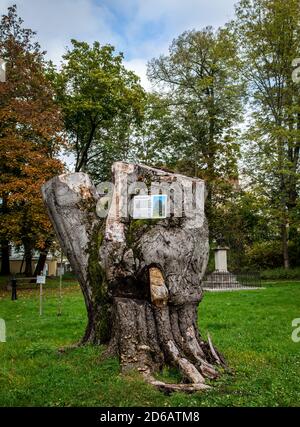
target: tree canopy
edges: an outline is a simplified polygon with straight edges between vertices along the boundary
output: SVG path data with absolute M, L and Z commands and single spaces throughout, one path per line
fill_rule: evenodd
M 71 150 L 75 155 L 75 171 L 89 171 L 97 180 L 110 177 L 110 166 L 114 160 L 126 159 L 129 144 L 128 140 L 132 128 L 140 123 L 142 119 L 145 94 L 136 75 L 132 72 L 127 70 L 122 63 L 123 54 L 115 54 L 113 45 L 101 45 L 96 41 L 91 47 L 88 43 L 71 40 L 72 46 L 63 57 L 62 69 L 55 74 L 54 80 L 57 91 L 57 101 L 63 112 L 64 124 Z
M 18 246 L 22 244 L 25 249 L 27 264 L 27 273 L 31 274 L 31 253 L 33 248 L 42 247 L 51 230 L 51 226 L 42 201 L 40 191 L 41 185 L 53 176 L 62 171 L 62 163 L 55 157 L 62 142 L 61 137 L 62 130 L 59 110 L 54 101 L 54 93 L 51 85 L 45 74 L 45 64 L 40 46 L 34 40 L 34 31 L 22 28 L 22 21 L 17 15 L 15 6 L 9 8 L 7 16 L 3 16 L 0 25 L 0 56 L 6 61 L 6 81 L 0 84 L 0 193 L 1 201 L 0 230 L 0 238 L 5 249 L 2 255 L 2 266 L 4 270 L 3 254 L 7 253 L 7 242 L 11 242 Z
M 300 249 L 299 174 L 300 134 L 300 82 L 294 76 L 300 54 L 300 12 L 298 0 L 240 0 L 236 6 L 234 19 L 220 28 L 204 27 L 185 31 L 173 40 L 167 53 L 161 56 L 158 50 L 156 57 L 149 61 L 147 73 L 156 90 L 145 92 L 137 75 L 126 68 L 123 54 L 116 52 L 113 45 L 72 40 L 63 57 L 60 68 L 48 63 L 33 31 L 25 28 L 15 6 L 10 7 L 0 22 L 0 57 L 6 61 L 6 81 L 0 83 L 0 176 L 2 272 L 8 271 L 8 243 L 25 246 L 29 265 L 31 249 L 48 247 L 52 230 L 40 197 L 40 187 L 45 180 L 63 171 L 62 154 L 70 154 L 75 161 L 68 166 L 73 170 L 88 172 L 96 183 L 110 179 L 112 162 L 117 161 L 134 161 L 205 179 L 207 187 L 206 213 L 209 219 L 211 244 L 228 244 L 231 248 L 231 262 L 234 268 L 275 266 L 281 263 L 286 267 L 299 264 Z

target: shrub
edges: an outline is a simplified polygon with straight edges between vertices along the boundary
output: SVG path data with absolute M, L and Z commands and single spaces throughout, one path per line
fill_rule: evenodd
M 266 280 L 280 280 L 285 279 L 289 280 L 294 279 L 300 279 L 300 267 L 286 269 L 282 267 L 277 267 L 279 268 L 263 270 L 260 272 L 261 278 L 261 279 Z
M 282 265 L 282 254 L 281 243 L 277 241 L 267 241 L 255 243 L 250 247 L 246 250 L 247 265 L 252 267 L 256 269 L 267 269 L 274 268 L 278 267 Z

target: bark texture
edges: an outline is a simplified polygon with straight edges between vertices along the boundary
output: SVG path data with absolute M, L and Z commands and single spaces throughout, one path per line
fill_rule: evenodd
M 83 173 L 77 173 L 59 176 L 46 183 L 43 188 L 43 196 L 59 240 L 79 280 L 84 296 L 88 314 L 88 324 L 82 343 L 108 343 L 106 354 L 118 354 L 123 371 L 134 369 L 140 371 L 147 381 L 161 389 L 169 391 L 181 390 L 190 391 L 210 388 L 204 381 L 219 376 L 219 367 L 225 367 L 224 359 L 214 347 L 210 338 L 206 343 L 200 335 L 197 323 L 197 307 L 203 296 L 201 282 L 208 261 L 208 229 L 203 207 L 204 193 L 203 181 L 140 165 L 118 162 L 113 165 L 114 190 L 107 217 L 99 218 L 99 205 L 107 199 L 106 193 L 99 194 L 87 175 Z M 176 188 L 176 192 L 170 191 L 168 195 L 169 205 L 175 202 L 171 215 L 164 219 L 134 219 L 128 214 L 137 187 L 142 183 L 148 187 L 152 182 L 152 194 L 159 194 L 159 187 L 166 193 L 170 187 L 163 187 L 167 184 Z M 156 380 L 153 375 L 166 364 L 178 366 L 184 378 L 183 384 L 167 384 Z M 178 206 L 183 206 L 183 217 L 177 217 L 173 214 Z M 187 212 L 187 206 L 191 207 L 195 203 L 194 211 Z M 188 190 L 183 192 L 177 188 Z

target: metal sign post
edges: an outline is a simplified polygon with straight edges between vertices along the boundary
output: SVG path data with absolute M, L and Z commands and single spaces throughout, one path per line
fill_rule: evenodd
M 43 290 L 42 283 L 40 283 L 40 316 L 42 316 L 42 306 Z
M 61 248 L 61 255 L 60 266 L 59 277 L 60 275 L 59 284 L 59 299 L 58 316 L 61 316 L 62 312 L 61 304 L 62 296 L 62 282 L 63 268 L 62 263 L 63 265 L 63 253 Z
M 45 284 L 46 278 L 46 277 L 42 275 L 38 275 L 36 279 L 36 283 L 40 285 L 40 296 L 39 309 L 39 313 L 41 317 L 43 312 L 42 308 L 43 296 L 43 284 Z
M 11 299 L 13 300 L 17 300 L 17 280 L 15 276 L 15 274 L 12 278 L 11 283 L 12 290 L 12 294 Z

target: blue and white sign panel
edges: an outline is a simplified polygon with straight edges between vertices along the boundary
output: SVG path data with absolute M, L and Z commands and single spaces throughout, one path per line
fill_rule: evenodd
M 168 195 L 139 195 L 134 197 L 133 202 L 133 219 L 158 219 L 167 217 L 167 205 Z

